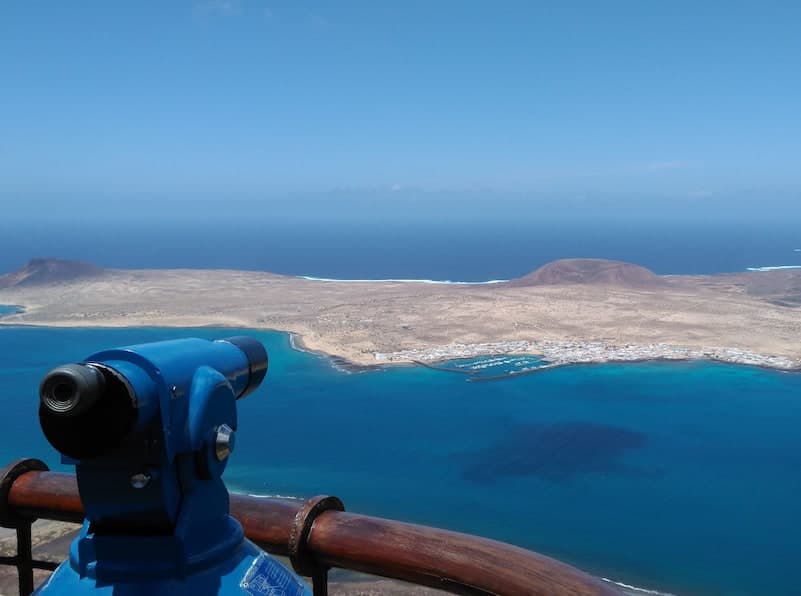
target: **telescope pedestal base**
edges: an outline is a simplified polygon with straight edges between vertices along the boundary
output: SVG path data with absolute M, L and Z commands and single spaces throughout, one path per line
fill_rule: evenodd
M 45 596 L 57 595 L 72 596 L 88 595 L 127 596 L 166 596 L 170 595 L 215 596 L 311 596 L 312 592 L 305 583 L 271 556 L 262 551 L 252 543 L 245 540 L 241 549 L 232 557 L 218 564 L 181 578 L 168 578 L 106 583 L 87 577 L 81 578 L 68 561 L 64 562 L 34 594 Z

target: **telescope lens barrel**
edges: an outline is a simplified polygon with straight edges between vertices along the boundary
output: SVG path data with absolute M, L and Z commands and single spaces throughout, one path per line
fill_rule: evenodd
M 265 377 L 268 369 L 268 355 L 266 349 L 262 343 L 248 336 L 234 336 L 219 340 L 233 345 L 240 349 L 248 359 L 249 371 L 249 380 L 247 386 L 237 395 L 237 399 L 244 397 L 257 389 Z
M 119 446 L 135 423 L 137 418 L 136 397 L 122 377 L 107 367 L 96 364 L 70 364 L 56 367 L 46 375 L 40 385 L 40 400 L 39 415 L 41 427 L 48 441 L 62 454 L 75 459 L 81 459 L 103 455 Z
M 71 364 L 58 367 L 47 374 L 40 384 L 40 398 L 41 406 L 53 415 L 65 417 L 76 417 L 91 408 L 101 397 L 104 391 L 105 383 L 102 373 L 91 366 L 76 364 Z

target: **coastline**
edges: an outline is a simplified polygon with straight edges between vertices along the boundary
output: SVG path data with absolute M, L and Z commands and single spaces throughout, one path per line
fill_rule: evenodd
M 237 328 L 286 333 L 291 349 L 325 358 L 336 369 L 348 374 L 406 366 L 419 366 L 435 370 L 464 374 L 469 382 L 487 382 L 541 373 L 566 366 L 660 362 L 709 362 L 752 367 L 777 372 L 801 373 L 801 360 L 761 354 L 738 348 L 724 348 L 694 349 L 665 344 L 657 344 L 616 346 L 605 342 L 557 341 L 552 340 L 534 341 L 518 340 L 503 342 L 446 345 L 384 353 L 375 352 L 373 363 L 350 359 L 346 356 L 309 346 L 303 335 L 296 331 L 232 323 L 208 322 L 197 324 L 155 322 L 146 324 L 129 324 L 68 321 L 46 322 L 9 322 L 7 317 L 0 317 L 0 327 L 89 328 L 158 327 L 195 328 Z M 453 360 L 476 357 L 505 356 L 523 355 L 542 357 L 547 363 L 536 367 L 485 377 L 472 377 L 469 370 L 438 366 Z
M 415 279 L 390 278 L 378 279 L 348 279 L 328 278 L 300 275 L 295 277 L 301 280 L 334 283 L 365 283 L 369 284 L 376 283 L 398 283 L 456 285 L 471 286 L 477 286 L 506 283 L 510 281 L 506 279 L 497 279 L 482 281 L 459 281 L 449 280 Z
M 288 335 L 290 347 L 296 351 L 317 356 L 325 359 L 330 363 L 332 367 L 342 372 L 347 374 L 364 372 L 372 370 L 376 370 L 387 367 L 387 364 L 363 364 L 351 361 L 344 357 L 328 353 L 324 351 L 310 348 L 305 344 L 302 336 L 298 333 L 290 331 L 286 332 L 276 329 L 261 329 L 264 331 L 271 331 L 285 333 Z M 395 366 L 400 366 L 404 363 L 396 363 Z
M 386 363 L 410 361 L 429 368 L 454 372 L 464 372 L 437 366 L 437 364 L 464 358 L 506 355 L 528 355 L 542 357 L 547 363 L 540 366 L 504 374 L 500 378 L 530 374 L 559 367 L 582 364 L 597 364 L 614 363 L 703 361 L 750 366 L 771 370 L 801 372 L 801 360 L 762 354 L 738 348 L 720 348 L 695 349 L 667 344 L 629 344 L 618 346 L 602 341 L 581 342 L 577 341 L 527 341 L 523 340 L 488 344 L 454 344 L 426 350 L 412 350 L 383 354 L 376 354 L 376 358 Z M 493 376 L 475 380 L 492 380 Z

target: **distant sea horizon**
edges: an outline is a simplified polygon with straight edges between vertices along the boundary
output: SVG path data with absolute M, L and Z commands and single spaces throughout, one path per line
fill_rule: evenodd
M 267 271 L 280 274 L 327 279 L 375 280 L 384 279 L 477 282 L 511 279 L 525 275 L 548 262 L 565 258 L 596 258 L 618 260 L 641 265 L 661 275 L 726 273 L 757 269 L 801 266 L 801 226 L 791 221 L 773 223 L 713 221 L 674 222 L 614 220 L 564 222 L 545 220 L 516 221 L 512 216 L 506 221 L 378 221 L 374 222 L 262 221 L 245 219 L 196 222 L 77 222 L 73 225 L 50 222 L 0 222 L 0 274 L 16 270 L 34 256 L 84 260 L 103 267 L 127 269 L 218 268 Z

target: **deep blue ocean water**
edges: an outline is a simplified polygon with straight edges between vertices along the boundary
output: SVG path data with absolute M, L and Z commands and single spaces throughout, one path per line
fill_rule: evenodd
M 725 221 L 708 217 L 677 222 L 662 218 L 639 220 L 604 217 L 590 219 L 577 217 L 557 219 L 510 213 L 499 221 L 488 210 L 487 217 L 454 221 L 454 216 L 410 221 L 387 217 L 364 222 L 235 218 L 230 214 L 196 221 L 92 222 L 88 215 L 73 222 L 28 221 L 24 223 L 0 220 L 0 273 L 15 270 L 32 257 L 55 257 L 81 259 L 112 268 L 228 268 L 262 270 L 285 274 L 348 279 L 380 279 L 385 278 L 478 281 L 519 277 L 552 260 L 571 257 L 586 257 L 616 259 L 640 264 L 662 274 L 700 274 L 742 271 L 749 267 L 801 265 L 801 223 L 796 219 Z
M 271 367 L 263 389 L 241 401 L 237 448 L 225 476 L 230 488 L 246 492 L 304 497 L 323 492 L 340 496 L 351 511 L 380 515 L 485 535 L 548 553 L 601 576 L 680 594 L 798 594 L 797 565 L 801 557 L 801 439 L 801 375 L 709 363 L 647 363 L 565 367 L 504 381 L 469 384 L 461 374 L 416 367 L 402 367 L 349 374 L 333 368 L 326 358 L 292 350 L 285 333 L 255 332 L 271 351 Z M 52 366 L 77 360 L 101 348 L 182 336 L 221 337 L 236 331 L 208 329 L 82 329 L 0 328 L 0 404 L 5 415 L 0 461 L 23 456 L 40 457 L 57 468 L 57 457 L 38 432 L 36 392 L 40 378 Z

